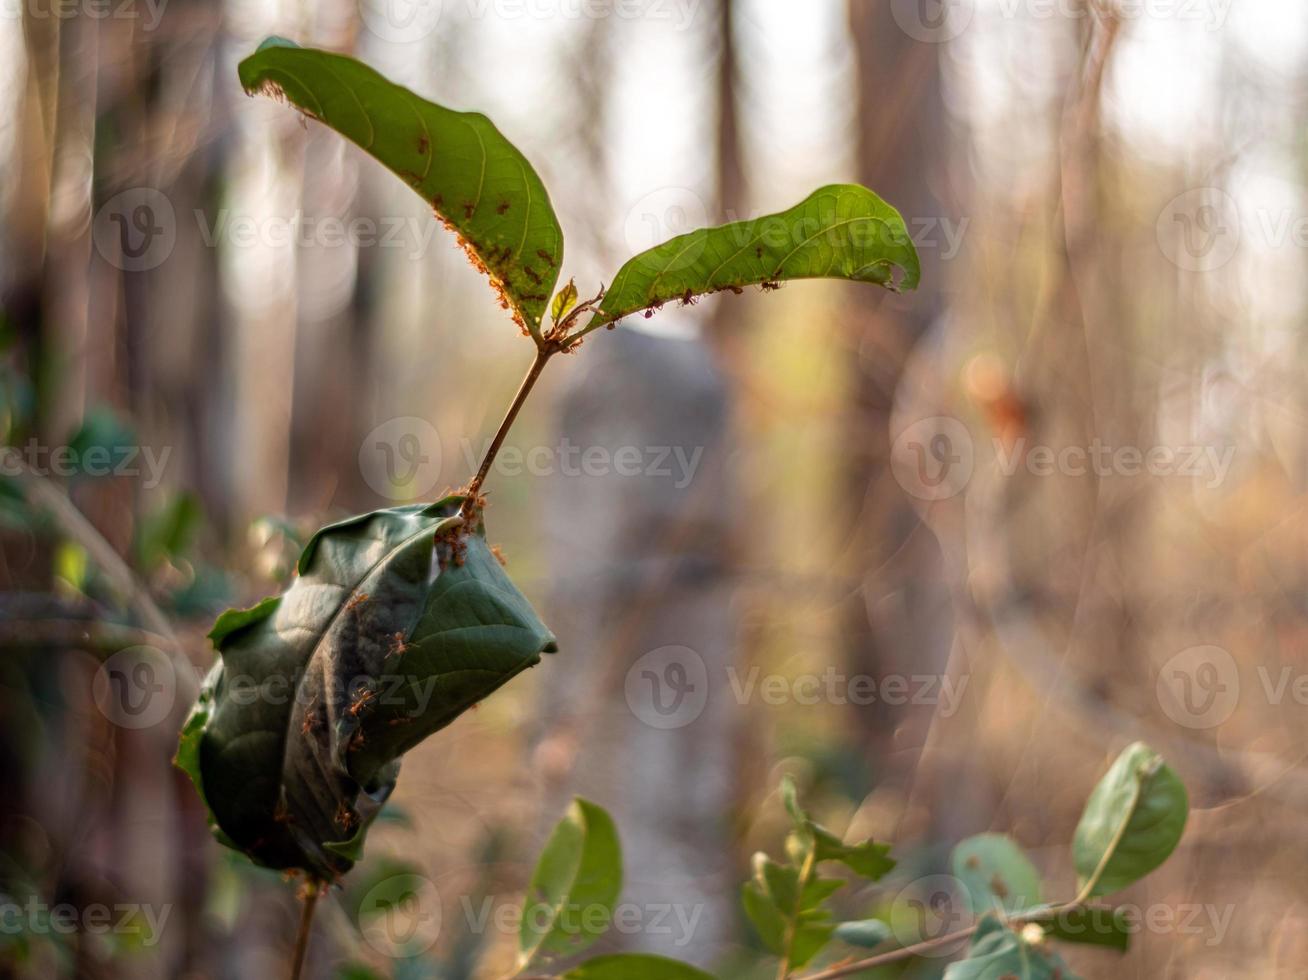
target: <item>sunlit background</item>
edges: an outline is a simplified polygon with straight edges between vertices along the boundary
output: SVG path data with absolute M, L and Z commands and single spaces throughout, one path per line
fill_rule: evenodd
M 1086 794 L 1121 746 L 1142 738 L 1163 752 L 1189 786 L 1193 811 L 1181 848 L 1160 872 L 1122 898 L 1152 916 L 1127 953 L 1078 946 L 1066 958 L 1084 978 L 1285 978 L 1308 972 L 1305 804 L 1308 799 L 1308 350 L 1303 338 L 1308 260 L 1308 6 L 1289 0 L 236 0 L 4 0 L 0 9 L 0 426 L 9 447 L 0 495 L 0 890 L 13 901 L 141 907 L 125 929 L 66 935 L 26 913 L 0 928 L 0 976 L 248 978 L 283 975 L 298 914 L 292 888 L 213 842 L 190 784 L 169 766 L 180 720 L 213 653 L 204 635 L 218 612 L 279 590 L 309 532 L 339 516 L 434 496 L 469 480 L 532 352 L 428 206 L 381 166 L 319 124 L 240 90 L 235 65 L 269 34 L 354 54 L 433 101 L 487 113 L 542 174 L 567 237 L 564 275 L 593 296 L 628 255 L 700 225 L 780 211 L 824 183 L 862 181 L 902 211 L 923 258 L 923 287 L 908 295 L 825 281 L 709 298 L 591 336 L 577 354 L 554 359 L 490 477 L 488 523 L 513 576 L 558 635 L 562 651 L 412 752 L 364 862 L 324 904 L 307 969 L 312 977 L 500 978 L 512 969 L 516 924 L 495 916 L 519 902 L 543 837 L 575 793 L 613 811 L 627 855 L 627 901 L 685 913 L 607 943 L 690 959 L 728 979 L 774 975 L 737 902 L 754 850 L 778 851 L 786 822 L 775 785 L 791 772 L 823 822 L 843 833 L 892 841 L 900 867 L 879 885 L 841 894 L 848 918 L 933 905 L 953 842 L 983 830 L 1011 832 L 1031 853 L 1060 899 L 1075 891 L 1067 845 Z M 418 956 L 400 957 L 357 912 L 361 894 L 396 873 L 421 876 L 432 911 Z M 152 710 L 132 725 L 105 708 L 105 663 L 139 646 L 169 650 Z M 948 959 L 928 956 L 870 976 L 939 977 Z

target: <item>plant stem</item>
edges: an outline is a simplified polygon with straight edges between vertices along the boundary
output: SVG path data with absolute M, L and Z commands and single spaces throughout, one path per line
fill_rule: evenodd
M 306 955 L 315 907 L 322 888 L 322 882 L 312 879 L 307 882 L 303 892 L 303 906 L 290 973 L 290 980 L 299 980 Z
M 799 919 L 803 905 L 804 892 L 816 865 L 816 844 L 814 841 L 810 847 L 797 878 L 795 906 L 792 917 L 788 925 L 784 942 L 784 953 L 778 967 L 777 980 L 786 980 L 790 973 L 794 944 L 799 927 Z
M 460 516 L 466 520 L 475 506 L 475 501 L 501 447 L 522 406 L 533 388 L 549 358 L 559 349 L 549 345 L 542 345 L 538 349 L 531 367 L 521 384 L 500 425 L 476 475 L 468 486 L 465 499 L 460 511 Z
M 800 980 L 834 980 L 912 957 L 940 946 L 947 945 L 970 938 L 979 928 L 979 923 L 946 935 L 923 941 L 860 960 L 840 964 L 804 977 Z M 1078 900 L 1025 913 L 1020 913 L 1005 920 L 1010 926 L 1050 919 L 1062 913 L 1082 907 L 1083 903 Z

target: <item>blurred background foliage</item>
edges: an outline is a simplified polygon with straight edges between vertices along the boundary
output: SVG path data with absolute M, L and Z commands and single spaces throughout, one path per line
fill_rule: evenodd
M 490 2 L 24 0 L 0 12 L 0 429 L 9 448 L 0 494 L 0 889 L 12 902 L 167 909 L 163 929 L 65 933 L 26 912 L 0 934 L 0 976 L 258 977 L 283 973 L 297 913 L 291 888 L 210 841 L 197 799 L 169 762 L 216 612 L 277 590 L 317 525 L 465 483 L 529 360 L 528 348 L 423 203 L 354 147 L 281 106 L 240 93 L 234 64 L 268 33 L 355 54 L 435 101 L 488 113 L 542 173 L 568 236 L 566 270 L 586 297 L 631 253 L 696 225 L 775 211 L 829 181 L 863 181 L 902 211 L 924 257 L 923 289 L 904 297 L 828 282 L 712 299 L 597 335 L 549 371 L 509 444 L 546 462 L 492 473 L 489 523 L 516 579 L 559 633 L 561 653 L 413 752 L 364 865 L 323 905 L 308 971 L 319 977 L 496 977 L 512 963 L 513 933 L 475 925 L 467 909 L 516 904 L 545 831 L 579 789 L 614 811 L 627 851 L 632 902 L 679 902 L 702 913 L 687 940 L 641 932 L 624 940 L 744 978 L 770 975 L 737 905 L 750 854 L 782 837 L 777 774 L 792 772 L 826 825 L 895 842 L 896 874 L 846 899 L 845 918 L 929 907 L 953 841 L 990 828 L 1012 832 L 1070 893 L 1073 875 L 1062 856 L 1086 792 L 1121 745 L 1142 736 L 1165 753 L 1191 789 L 1195 811 L 1178 855 L 1129 898 L 1176 920 L 1138 935 L 1129 956 L 1077 948 L 1067 957 L 1084 977 L 1291 978 L 1308 962 L 1302 822 L 1305 708 L 1293 685 L 1308 667 L 1304 307 L 1308 9 L 1289 0 L 1182 3 L 841 0 Z M 1229 468 L 1146 473 L 1009 470 L 1033 445 L 1208 451 Z M 414 957 L 370 941 L 365 896 L 400 873 L 429 881 L 442 925 Z M 692 721 L 662 730 L 640 708 L 638 660 L 669 647 L 690 649 L 708 690 Z M 117 724 L 105 706 L 105 662 L 142 646 L 159 652 L 165 716 L 146 726 Z M 741 694 L 754 677 L 857 676 L 908 684 L 907 704 Z M 700 462 L 682 475 L 568 470 L 561 440 L 578 447 L 678 448 Z M 913 456 L 950 420 L 963 430 L 971 475 L 935 500 Z M 369 437 L 397 418 L 421 437 L 422 479 L 387 480 Z M 1214 698 L 1217 715 L 1177 707 L 1176 657 Z M 938 977 L 944 962 L 928 958 L 897 969 L 906 977 Z M 366 232 L 357 242 L 317 236 L 335 220 Z M 961 696 L 914 698 L 924 679 Z

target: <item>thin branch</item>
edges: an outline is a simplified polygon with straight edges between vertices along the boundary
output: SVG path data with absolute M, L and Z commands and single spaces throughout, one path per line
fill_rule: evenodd
M 477 498 L 496 456 L 501 448 L 508 433 L 550 357 L 559 349 L 547 344 L 538 350 L 531 367 L 521 384 L 489 447 L 477 473 L 466 490 L 466 497 L 461 507 L 459 516 L 466 521 L 475 507 Z
M 78 541 L 140 619 L 147 630 L 163 640 L 167 655 L 174 665 L 181 693 L 188 699 L 195 695 L 198 686 L 193 667 L 183 653 L 180 642 L 169 621 L 156 604 L 145 586 L 114 548 L 80 511 L 61 488 L 18 461 L 22 469 L 20 477 L 29 491 L 33 502 L 50 512 L 66 534 Z
M 977 931 L 979 925 L 974 925 L 966 929 L 940 937 L 897 949 L 865 959 L 847 963 L 805 976 L 801 980 L 833 980 L 912 957 L 938 947 L 967 939 Z
M 975 934 L 980 927 L 979 923 L 962 930 L 863 959 L 838 965 L 816 973 L 804 976 L 799 980 L 835 980 L 867 970 L 897 962 L 942 946 L 965 940 Z M 1038 922 L 1057 917 L 1057 915 L 1083 907 L 1084 903 L 1079 900 L 1015 915 L 1004 920 L 1010 926 Z
M 289 977 L 292 980 L 299 980 L 307 952 L 315 907 L 323 886 L 321 882 L 311 879 L 306 884 L 302 891 L 303 905 Z
M 795 903 L 792 915 L 787 925 L 784 940 L 784 953 L 778 966 L 777 980 L 785 980 L 790 974 L 795 942 L 797 935 L 804 894 L 816 864 L 817 842 L 810 842 L 810 847 L 799 873 L 797 881 Z

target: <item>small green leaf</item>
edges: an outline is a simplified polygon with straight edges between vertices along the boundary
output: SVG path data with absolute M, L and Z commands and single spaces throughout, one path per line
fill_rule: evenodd
M 563 975 L 563 980 L 713 980 L 711 975 L 690 965 L 655 955 L 641 954 L 615 954 L 598 957 L 570 970 Z
M 891 938 L 892 930 L 888 924 L 878 919 L 868 919 L 864 920 L 844 922 L 837 926 L 834 934 L 836 938 L 850 945 L 866 948 L 874 948 Z
M 759 852 L 753 859 L 754 878 L 744 888 L 742 902 L 747 915 L 767 948 L 776 955 L 786 956 L 786 940 L 794 925 L 789 958 L 790 965 L 797 967 L 806 963 L 827 944 L 835 928 L 829 911 L 820 906 L 828 897 L 845 884 L 841 880 L 813 876 L 806 882 L 801 893 L 799 886 L 800 871 L 792 866 L 779 864 Z
M 889 845 L 877 843 L 869 840 L 854 844 L 847 844 L 821 826 L 810 821 L 810 828 L 816 848 L 816 860 L 821 861 L 834 860 L 843 864 L 855 873 L 872 881 L 878 880 L 895 867 L 896 862 L 888 857 Z
M 540 857 L 529 886 L 524 905 L 519 937 L 519 965 L 523 968 L 540 955 L 574 955 L 587 948 L 606 931 L 622 886 L 622 857 L 616 830 L 609 814 L 596 804 L 577 798 L 555 828 Z
M 944 972 L 944 980 L 1080 980 L 1068 968 L 1060 956 L 1047 943 L 1031 944 L 990 915 L 982 921 L 974 937 L 966 959 L 952 964 Z
M 195 494 L 187 492 L 174 495 L 161 507 L 147 515 L 138 526 L 135 543 L 135 550 L 142 567 L 148 570 L 155 569 L 165 561 L 178 559 L 188 551 L 203 517 L 200 501 Z
M 1074 836 L 1073 855 L 1080 888 L 1090 897 L 1110 894 L 1126 888 L 1162 864 L 1180 842 L 1188 815 L 1188 797 L 1183 783 L 1157 752 L 1142 743 L 1134 743 L 1126 748 L 1092 792 Z
M 271 37 L 239 65 L 240 82 L 246 91 L 284 99 L 360 146 L 408 184 L 456 234 L 476 266 L 482 269 L 525 329 L 537 335 L 563 260 L 563 235 L 544 186 L 527 160 L 483 114 L 453 111 L 424 99 L 350 57 L 302 47 L 284 39 Z
M 1012 912 L 1030 908 L 1041 903 L 1041 880 L 1038 872 L 1015 841 L 1003 834 L 987 833 L 968 838 L 955 847 L 952 859 L 953 873 L 963 884 L 968 891 L 973 909 L 979 915 L 999 909 Z
M 68 440 L 68 448 L 77 466 L 76 477 L 96 477 L 110 475 L 123 463 L 133 459 L 139 444 L 134 429 L 109 406 L 99 405 L 88 410 L 81 424 Z
M 1066 942 L 1107 947 L 1124 953 L 1129 947 L 1133 928 L 1126 913 L 1122 910 L 1091 906 L 1061 911 L 1052 920 L 1040 922 L 1048 935 Z
M 836 835 L 811 819 L 799 804 L 796 787 L 790 776 L 784 776 L 781 783 L 781 793 L 784 805 L 795 827 L 795 833 L 787 841 L 789 857 L 801 865 L 810 848 L 816 848 L 815 858 L 818 862 L 833 860 L 844 864 L 855 873 L 874 881 L 878 880 L 895 867 L 896 862 L 888 856 L 890 846 L 869 840 L 856 844 L 845 844 Z
M 784 954 L 787 918 L 777 907 L 763 886 L 756 880 L 751 880 L 744 885 L 742 891 L 742 906 L 757 935 L 770 952 L 779 956 Z
M 551 305 L 551 317 L 554 323 L 558 324 L 578 302 L 579 294 L 574 280 L 570 280 L 554 298 Z
M 617 273 L 587 331 L 642 310 L 650 314 L 665 303 L 678 300 L 688 302 L 698 295 L 753 285 L 773 287 L 791 279 L 837 278 L 908 290 L 915 288 L 920 276 L 919 258 L 900 214 L 870 190 L 857 185 L 832 185 L 821 188 L 789 210 L 760 218 L 687 233 L 631 258 Z
M 838 879 L 811 876 L 805 885 L 801 896 L 799 892 L 799 871 L 795 866 L 777 864 L 765 854 L 759 851 L 753 858 L 754 879 L 774 904 L 788 915 L 795 911 L 809 911 L 817 907 L 846 883 Z

